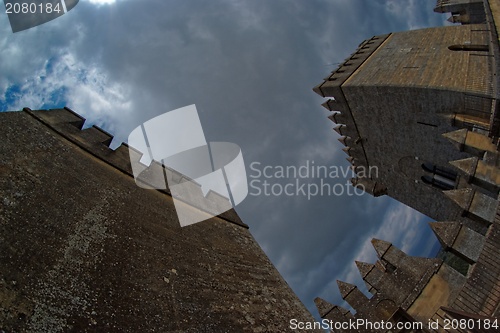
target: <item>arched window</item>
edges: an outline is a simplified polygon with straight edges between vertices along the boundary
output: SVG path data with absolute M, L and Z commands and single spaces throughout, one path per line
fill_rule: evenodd
M 423 170 L 431 174 L 432 175 L 426 175 L 421 177 L 421 180 L 425 183 L 444 190 L 450 190 L 455 188 L 456 184 L 457 173 L 452 170 L 436 166 L 430 163 L 424 163 L 421 165 Z

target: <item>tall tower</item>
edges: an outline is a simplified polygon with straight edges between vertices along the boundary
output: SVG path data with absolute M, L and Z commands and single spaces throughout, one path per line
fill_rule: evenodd
M 314 88 L 315 92 L 324 97 L 331 97 L 322 106 L 333 112 L 330 119 L 338 125 L 334 128 L 341 136 L 339 140 L 346 146 L 345 151 L 358 176 L 353 182 L 375 196 L 386 194 L 407 205 L 437 220 L 453 220 L 463 222 L 478 231 L 484 229 L 484 221 L 473 221 L 463 216 L 463 209 L 447 198 L 446 191 L 463 187 L 458 172 L 449 165 L 450 161 L 460 160 L 471 156 L 456 149 L 443 134 L 461 129 L 484 135 L 499 135 L 492 132 L 490 121 L 494 113 L 495 101 L 493 90 L 494 73 L 492 52 L 489 45 L 490 36 L 488 26 L 483 24 L 467 25 L 433 28 L 376 36 L 363 42 L 351 56 L 320 84 Z M 491 193 L 480 190 L 486 196 L 495 197 L 496 193 Z M 477 156 L 482 156 L 486 150 L 478 149 Z M 492 142 L 486 149 L 497 150 Z

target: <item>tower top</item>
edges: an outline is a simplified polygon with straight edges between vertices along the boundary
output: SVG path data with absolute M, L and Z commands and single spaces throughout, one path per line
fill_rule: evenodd
M 392 245 L 392 244 L 386 241 L 381 240 L 373 238 L 371 242 L 379 258 L 382 259 L 384 255 L 387 251 Z

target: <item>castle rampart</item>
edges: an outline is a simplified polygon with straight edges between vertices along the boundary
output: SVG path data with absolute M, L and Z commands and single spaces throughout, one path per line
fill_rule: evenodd
M 0 187 L 3 198 L 0 217 L 0 330 L 31 332 L 138 332 L 142 331 L 179 332 L 280 332 L 289 331 L 289 320 L 313 321 L 312 317 L 294 294 L 249 233 L 248 228 L 233 211 L 184 228 L 180 227 L 172 199 L 167 190 L 144 189 L 137 186 L 131 172 L 128 146 L 123 145 L 114 151 L 107 146 L 113 137 L 95 126 L 82 129 L 84 119 L 68 109 L 41 111 L 25 110 L 21 112 L 1 112 L 0 169 Z M 151 167 L 162 167 L 153 163 Z

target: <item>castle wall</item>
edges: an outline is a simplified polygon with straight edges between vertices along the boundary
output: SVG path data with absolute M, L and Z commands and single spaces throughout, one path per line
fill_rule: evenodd
M 172 199 L 165 191 L 139 189 L 131 175 L 128 148 L 123 145 L 114 152 L 105 145 L 111 141 L 110 135 L 95 127 L 79 130 L 84 120 L 68 110 L 0 113 L 0 191 L 2 195 L 0 222 L 0 330 L 35 332 L 143 332 L 155 330 L 161 332 L 250 332 L 289 331 L 289 320 L 313 321 L 311 316 L 270 262 L 234 211 L 184 228 L 180 227 Z
M 429 318 L 433 318 L 433 320 L 442 320 L 438 317 L 434 318 L 441 306 L 450 307 L 460 291 L 466 280 L 465 276 L 462 275 L 444 263 L 440 267 L 436 274 L 434 274 L 419 296 L 407 311 L 412 317 L 421 322 L 427 323 Z

